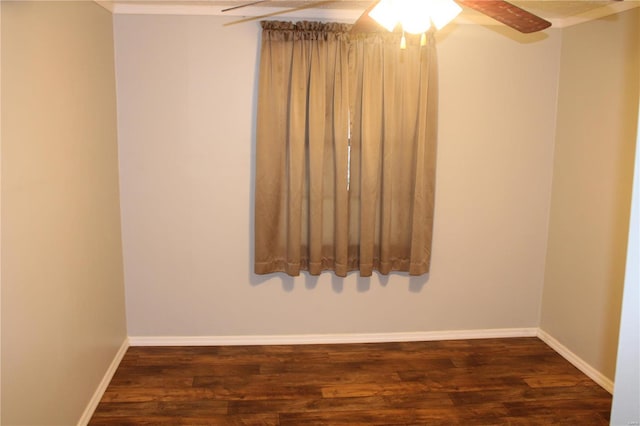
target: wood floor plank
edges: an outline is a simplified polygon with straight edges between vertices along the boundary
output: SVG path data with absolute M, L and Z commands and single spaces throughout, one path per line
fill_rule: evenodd
M 277 414 L 263 414 L 234 416 L 222 415 L 211 415 L 206 417 L 182 416 L 175 416 L 147 415 L 142 414 L 138 415 L 131 415 L 126 417 L 116 418 L 93 418 L 90 425 L 116 425 L 120 426 L 139 425 L 174 425 L 197 426 L 221 425 L 264 426 L 275 426 L 280 424 Z
M 289 425 L 293 426 L 302 425 L 395 425 L 418 424 L 457 424 L 460 420 L 458 416 L 453 412 L 444 408 L 432 408 L 430 409 L 371 409 L 367 410 L 314 413 L 289 413 L 280 415 L 280 425 Z
M 90 425 L 168 425 L 342 425 L 401 425 L 501 425 L 606 425 L 610 416 L 611 396 L 536 337 L 426 342 L 411 342 L 368 344 L 199 347 L 135 347 L 129 348 L 93 416 Z
M 234 401 L 229 402 L 228 413 L 233 414 L 238 414 L 262 412 L 295 413 L 299 413 L 355 411 L 359 410 L 366 411 L 374 407 L 378 409 L 415 409 L 453 407 L 453 403 L 448 394 L 431 392 L 423 394 L 356 397 L 332 398 L 299 398 L 295 400 Z

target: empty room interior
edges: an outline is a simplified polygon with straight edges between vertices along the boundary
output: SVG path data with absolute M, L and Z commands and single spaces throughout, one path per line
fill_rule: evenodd
M 430 266 L 424 274 L 394 271 L 363 276 L 355 270 L 343 277 L 329 270 L 317 274 L 255 273 L 256 155 L 261 50 L 262 20 L 354 23 L 370 2 L 295 2 L 274 1 L 222 13 L 222 9 L 250 1 L 4 1 L 0 2 L 1 84 L 1 389 L 0 424 L 5 425 L 87 425 L 128 350 L 150 347 L 245 347 L 503 339 L 538 339 L 612 396 L 611 425 L 639 424 L 638 327 L 638 239 L 637 152 L 640 79 L 640 3 L 636 1 L 512 1 L 553 23 L 549 28 L 525 35 L 468 8 L 432 37 L 437 53 L 437 152 Z

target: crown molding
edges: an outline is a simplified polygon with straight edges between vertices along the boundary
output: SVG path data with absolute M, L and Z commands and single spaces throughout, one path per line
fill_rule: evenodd
M 112 1 L 104 0 L 92 0 L 96 3 L 113 14 L 114 12 L 114 5 Z
M 267 19 L 278 16 L 298 19 L 327 20 L 349 23 L 355 22 L 363 12 L 361 9 L 341 9 L 300 7 L 296 8 L 278 7 L 267 7 L 251 6 L 226 12 L 221 11 L 229 6 L 194 4 L 176 4 L 179 2 L 172 2 L 130 3 L 106 0 L 93 0 L 97 3 L 115 15 L 122 14 L 177 15 L 190 15 L 221 16 L 235 18 Z
M 559 28 L 564 28 L 584 23 L 590 21 L 602 18 L 623 12 L 640 6 L 640 1 L 634 0 L 627 1 L 619 1 L 608 4 L 598 8 L 592 9 L 586 12 L 565 18 L 551 19 L 547 19 L 552 23 L 552 27 Z

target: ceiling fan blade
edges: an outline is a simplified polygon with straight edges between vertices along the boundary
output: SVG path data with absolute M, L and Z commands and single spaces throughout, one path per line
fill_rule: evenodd
M 333 3 L 337 0 L 315 0 L 313 1 L 309 1 L 297 7 L 290 7 L 283 10 L 282 8 L 276 8 L 274 12 L 268 13 L 261 15 L 251 16 L 241 19 L 223 24 L 223 26 L 228 26 L 270 18 L 307 9 L 311 9 Z M 269 3 L 274 2 L 271 0 L 264 0 L 251 3 L 249 3 L 223 10 L 223 12 L 227 10 L 231 10 L 252 5 L 252 4 L 263 3 Z
M 551 23 L 521 8 L 503 0 L 455 0 L 461 5 L 466 6 L 476 10 L 514 29 L 523 33 L 530 33 L 540 31 L 551 26 Z
M 270 0 L 257 0 L 259 1 L 255 1 L 227 8 L 221 10 L 221 12 L 225 12 L 242 8 L 266 2 Z
M 358 19 L 353 25 L 351 31 L 353 33 L 359 33 L 374 32 L 380 30 L 381 26 L 372 18 L 369 16 L 369 12 L 378 4 L 380 0 L 377 0 L 372 2 L 368 8 L 364 10 L 362 14 Z

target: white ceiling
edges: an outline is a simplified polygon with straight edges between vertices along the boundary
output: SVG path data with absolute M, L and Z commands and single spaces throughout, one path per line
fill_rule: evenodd
M 223 12 L 226 8 L 250 3 L 254 0 L 230 0 L 224 1 L 202 0 L 94 0 L 116 14 L 165 14 L 210 15 L 244 17 L 306 19 L 315 19 L 332 20 L 349 23 L 355 21 L 367 6 L 371 4 L 371 0 L 336 0 L 332 1 L 300 0 L 296 1 L 284 0 L 273 0 L 256 5 Z M 611 0 L 512 0 L 511 2 L 551 22 L 557 29 L 610 15 L 640 6 L 640 0 L 615 1 Z M 455 21 L 460 24 L 473 23 L 487 25 L 500 25 L 496 21 L 465 7 L 463 12 Z

